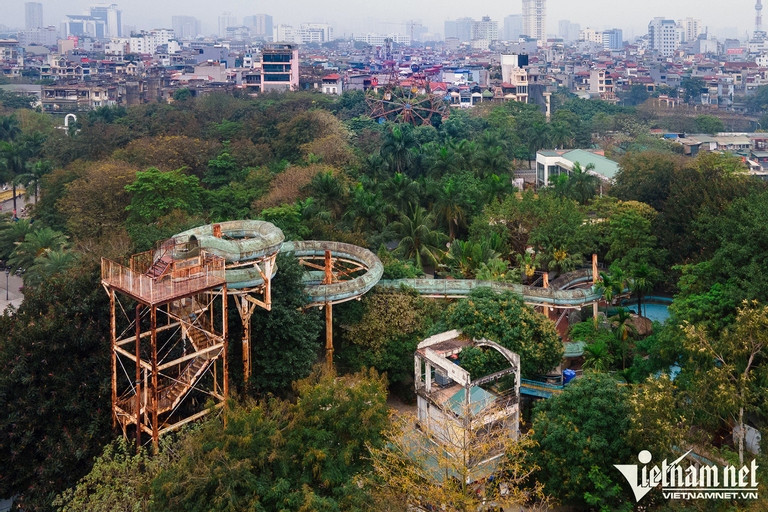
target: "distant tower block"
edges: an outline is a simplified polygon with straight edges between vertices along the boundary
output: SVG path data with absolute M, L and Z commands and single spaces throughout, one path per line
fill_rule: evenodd
M 756 14 L 755 21 L 755 32 L 758 33 L 762 32 L 762 15 L 761 13 L 762 9 L 762 5 L 761 0 L 757 0 L 755 7 Z

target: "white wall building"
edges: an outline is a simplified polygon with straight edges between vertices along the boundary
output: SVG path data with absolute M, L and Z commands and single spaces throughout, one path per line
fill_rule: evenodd
M 175 35 L 173 29 L 155 29 L 148 32 L 143 31 L 138 34 L 132 34 L 130 38 L 129 45 L 130 53 L 141 54 L 154 54 L 159 46 L 168 45 L 173 40 L 175 40 Z M 174 53 L 170 48 L 168 53 Z M 179 48 L 178 43 L 175 48 Z
M 298 41 L 303 44 L 309 44 L 313 43 L 318 44 L 329 42 L 333 40 L 333 29 L 329 24 L 311 23 L 305 23 L 300 25 L 300 27 L 295 36 Z
M 546 0 L 523 0 L 522 14 L 523 18 L 523 30 L 525 35 L 538 41 L 546 41 Z
M 602 45 L 603 43 L 602 32 L 592 28 L 588 27 L 579 31 L 579 41 L 584 41 L 597 43 Z
M 679 45 L 679 33 L 676 22 L 673 20 L 656 17 L 649 23 L 648 28 L 649 42 L 651 49 L 657 51 L 664 56 L 671 56 L 677 49 Z
M 274 27 L 274 33 L 273 40 L 276 42 L 280 42 L 297 43 L 297 36 L 293 26 L 284 24 L 279 24 Z

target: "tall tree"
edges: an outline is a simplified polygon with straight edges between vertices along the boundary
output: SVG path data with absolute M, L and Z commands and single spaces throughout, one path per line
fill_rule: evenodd
M 254 392 L 261 394 L 271 393 L 279 395 L 283 395 L 289 392 L 291 383 L 307 376 L 316 360 L 318 352 L 321 346 L 319 337 L 323 324 L 316 308 L 304 309 L 306 302 L 302 281 L 303 270 L 296 258 L 291 255 L 279 254 L 277 262 L 279 271 L 272 282 L 272 311 L 257 309 L 251 320 L 251 333 L 259 333 L 251 344 L 253 371 L 249 384 Z M 233 358 L 237 360 L 239 347 L 233 351 Z
M 442 250 L 441 246 L 446 236 L 434 229 L 434 218 L 431 213 L 427 214 L 426 210 L 420 206 L 412 206 L 409 215 L 402 213 L 399 221 L 391 224 L 400 239 L 397 250 L 403 257 L 414 260 L 418 268 L 423 269 L 427 265 L 436 265 L 441 257 Z
M 560 363 L 563 353 L 563 346 L 552 321 L 523 303 L 522 298 L 510 292 L 497 293 L 488 288 L 479 288 L 471 292 L 469 297 L 454 304 L 448 311 L 448 325 L 461 330 L 474 338 L 485 338 L 494 341 L 519 354 L 521 358 L 521 371 L 523 375 L 532 377 L 545 374 Z
M 26 511 L 48 510 L 54 496 L 73 484 L 90 469 L 92 458 L 100 452 L 110 433 L 109 372 L 109 318 L 107 295 L 95 284 L 98 280 L 98 268 L 81 266 L 64 273 L 50 276 L 37 287 L 25 289 L 25 300 L 17 312 L 0 318 L 0 406 L 7 413 L 0 415 L 0 458 L 5 468 L 14 468 L 0 477 L 0 496 L 18 496 L 17 503 Z
M 755 301 L 745 301 L 738 310 L 734 324 L 719 335 L 713 334 L 703 328 L 695 326 L 688 326 L 685 347 L 698 363 L 697 367 L 699 392 L 705 393 L 708 399 L 704 401 L 710 414 L 714 413 L 721 415 L 738 427 L 738 451 L 740 465 L 744 463 L 746 420 L 749 414 L 760 409 L 768 398 L 765 388 L 756 377 L 756 373 L 768 360 L 768 307 Z
M 369 469 L 368 446 L 376 448 L 382 444 L 381 433 L 387 425 L 386 380 L 372 370 L 343 376 L 318 371 L 295 384 L 296 402 L 291 402 L 273 398 L 226 411 L 226 424 L 215 418 L 182 440 L 177 450 L 179 459 L 154 478 L 151 510 L 174 511 L 294 510 L 345 511 L 368 509 L 368 497 L 360 484 L 361 474 Z
M 629 499 L 621 485 L 621 477 L 613 469 L 613 463 L 631 460 L 632 452 L 622 433 L 630 428 L 630 412 L 627 402 L 628 392 L 607 374 L 599 373 L 587 373 L 581 378 L 577 379 L 564 389 L 562 393 L 538 402 L 535 407 L 532 425 L 533 439 L 537 446 L 530 456 L 541 469 L 534 475 L 555 498 L 576 506 L 609 510 L 630 510 Z

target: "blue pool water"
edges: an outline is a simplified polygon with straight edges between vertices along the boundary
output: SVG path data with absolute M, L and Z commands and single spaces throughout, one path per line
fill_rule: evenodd
M 668 304 L 650 303 L 643 301 L 642 305 L 643 315 L 653 321 L 664 322 L 669 318 Z M 625 307 L 637 313 L 637 303 L 633 304 L 626 304 Z

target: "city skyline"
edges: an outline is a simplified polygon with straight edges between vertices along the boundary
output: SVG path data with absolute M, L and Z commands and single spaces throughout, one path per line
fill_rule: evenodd
M 332 7 L 322 3 L 297 1 L 286 4 L 270 4 L 259 2 L 247 4 L 233 0 L 220 0 L 213 9 L 210 3 L 199 0 L 169 1 L 160 6 L 149 0 L 133 0 L 129 3 L 116 2 L 123 13 L 123 24 L 141 29 L 170 27 L 172 15 L 194 16 L 200 20 L 204 34 L 216 34 L 218 18 L 224 11 L 229 11 L 241 21 L 243 17 L 263 13 L 273 16 L 275 24 L 298 24 L 304 22 L 319 22 L 333 25 L 338 38 L 361 32 L 402 32 L 402 25 L 409 20 L 421 21 L 433 33 L 443 34 L 443 21 L 465 17 L 480 18 L 486 15 L 502 24 L 505 16 L 522 13 L 522 1 L 507 3 L 500 2 L 480 8 L 466 2 L 446 0 L 440 4 L 439 15 L 433 4 L 415 5 L 404 0 L 392 0 L 385 5 L 365 5 L 366 18 L 361 18 L 359 13 L 360 4 L 351 0 L 335 0 Z M 699 18 L 712 35 L 744 38 L 754 30 L 754 0 L 744 0 L 741 9 L 724 12 L 702 11 L 699 3 L 694 0 L 684 0 L 673 4 L 659 0 L 648 0 L 640 5 L 620 3 L 607 0 L 591 0 L 576 4 L 567 0 L 547 0 L 547 35 L 557 35 L 559 20 L 566 20 L 597 29 L 622 28 L 628 37 L 646 34 L 648 23 L 655 17 L 678 19 L 689 17 Z M 87 0 L 72 0 L 66 3 L 43 0 L 43 23 L 58 27 L 66 14 L 79 14 L 98 3 Z M 7 0 L 3 24 L 10 28 L 23 28 L 25 23 L 25 0 Z

